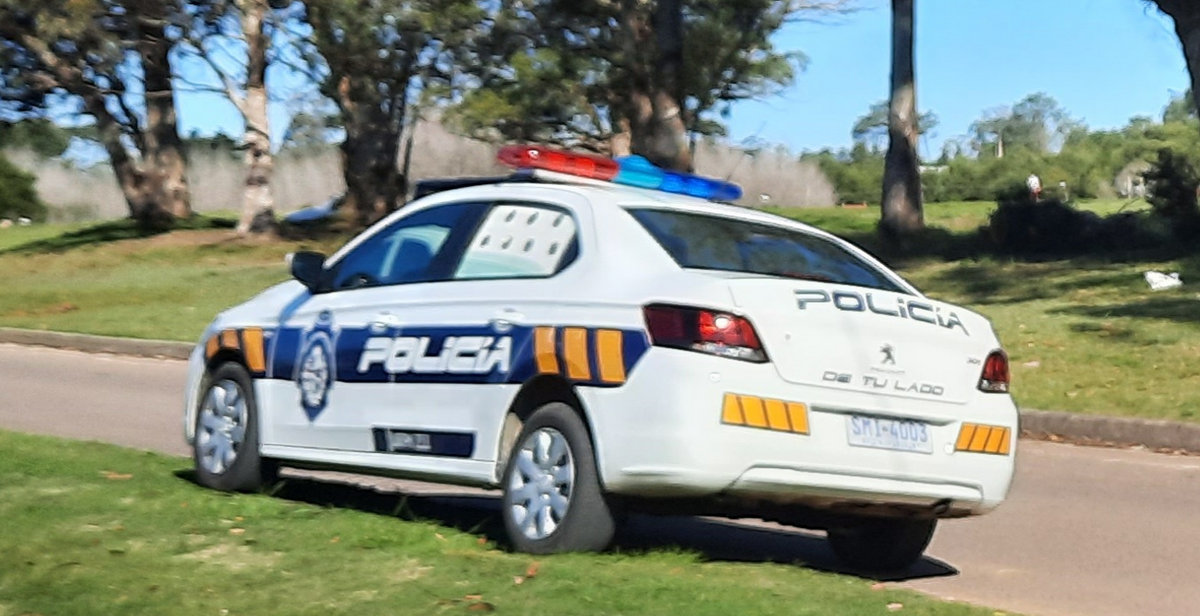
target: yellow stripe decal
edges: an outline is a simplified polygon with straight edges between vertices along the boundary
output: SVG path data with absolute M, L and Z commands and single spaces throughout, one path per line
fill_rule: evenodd
M 742 425 L 745 423 L 743 418 L 741 409 L 738 401 L 738 397 L 734 394 L 726 393 L 724 397 L 722 420 L 725 423 L 735 425 Z
M 608 383 L 624 384 L 626 377 L 622 350 L 623 338 L 621 330 L 611 330 L 601 329 L 596 332 L 596 341 L 599 371 L 601 381 Z
M 1008 455 L 1010 450 L 1011 438 L 1011 433 L 1009 429 L 1005 427 L 1004 432 L 1004 437 L 1001 442 L 1000 447 L 997 453 L 1001 455 Z
M 535 332 L 535 355 L 538 370 L 540 374 L 556 374 L 560 372 L 556 349 L 556 330 L 552 327 L 536 327 Z
M 1007 430 L 1002 428 L 994 428 L 985 446 L 985 452 L 990 453 L 998 453 L 999 451 L 1000 445 L 1006 435 Z
M 265 372 L 266 366 L 264 348 L 264 339 L 263 330 L 259 328 L 249 328 L 242 331 L 242 337 L 245 347 L 245 358 L 248 366 L 252 372 Z
M 960 434 L 956 446 L 956 450 L 961 451 L 967 450 L 974 434 L 976 427 L 974 424 L 963 424 L 960 430 Z
M 223 348 L 232 349 L 240 349 L 237 332 L 238 331 L 230 329 L 231 330 L 224 330 L 221 334 L 221 344 Z
M 741 396 L 740 398 L 746 422 L 746 424 L 754 427 L 767 428 L 768 426 L 763 406 L 763 402 L 760 398 L 752 396 Z
M 565 328 L 564 333 L 564 348 L 568 377 L 577 380 L 590 380 L 591 376 L 587 340 L 587 330 L 582 328 Z
M 785 403 L 779 400 L 766 400 L 766 408 L 767 418 L 771 429 L 782 431 L 790 431 L 791 427 L 789 423 L 788 415 Z
M 988 426 L 978 426 L 969 446 L 969 450 L 975 452 L 981 452 L 992 430 L 992 428 Z
M 792 431 L 801 434 L 808 434 L 809 430 L 807 408 L 805 404 L 788 402 L 787 407 Z

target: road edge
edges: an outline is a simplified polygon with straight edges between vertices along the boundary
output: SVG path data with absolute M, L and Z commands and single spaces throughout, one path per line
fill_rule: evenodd
M 29 330 L 0 327 L 0 343 L 44 347 L 93 353 L 101 353 L 151 358 L 162 358 L 186 361 L 195 345 L 183 342 L 114 337 L 75 333 Z
M 1022 438 L 1099 446 L 1140 446 L 1163 452 L 1200 454 L 1200 424 L 1028 409 L 1021 411 L 1020 424 Z M 173 341 L 149 340 L 0 327 L 0 343 L 46 347 L 87 352 L 154 358 L 187 360 L 195 344 Z

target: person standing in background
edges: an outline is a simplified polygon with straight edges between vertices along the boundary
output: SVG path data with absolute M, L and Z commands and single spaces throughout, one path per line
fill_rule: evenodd
M 1030 197 L 1032 201 L 1036 202 L 1040 201 L 1041 187 L 1040 179 L 1036 174 L 1031 173 L 1027 180 L 1027 186 L 1029 190 Z

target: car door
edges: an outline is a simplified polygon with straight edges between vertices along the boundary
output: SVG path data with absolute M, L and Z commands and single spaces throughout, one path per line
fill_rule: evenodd
M 579 256 L 581 224 L 578 209 L 561 203 L 529 202 L 497 202 L 490 205 L 460 258 L 439 275 L 445 282 L 389 288 L 390 303 L 401 325 L 391 341 L 375 339 L 366 344 L 359 367 L 371 370 L 382 368 L 393 377 L 393 404 L 371 417 L 379 450 L 411 459 L 396 462 L 403 468 L 423 469 L 429 456 L 487 462 L 494 461 L 504 416 L 521 383 L 535 374 L 533 348 L 534 325 L 555 322 L 554 302 L 570 297 L 578 288 L 578 272 L 568 272 Z
M 323 288 L 283 314 L 273 361 L 276 373 L 292 382 L 272 400 L 271 431 L 274 445 L 353 451 L 372 451 L 374 440 L 371 419 L 385 412 L 395 399 L 390 390 L 394 377 L 383 364 L 363 363 L 364 350 L 371 339 L 392 339 L 403 327 L 397 295 L 420 296 L 413 291 L 445 279 L 446 263 L 457 262 L 487 206 L 476 203 L 458 203 L 423 208 L 381 227 L 327 267 Z

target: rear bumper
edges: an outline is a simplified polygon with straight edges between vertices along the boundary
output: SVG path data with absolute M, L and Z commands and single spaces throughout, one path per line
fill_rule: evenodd
M 651 349 L 624 388 L 581 391 L 592 425 L 602 479 L 610 492 L 641 498 L 708 497 L 833 509 L 848 507 L 886 507 L 928 508 L 942 515 L 978 515 L 994 509 L 1006 498 L 1014 471 L 1018 414 L 1010 396 L 980 393 L 966 404 L 933 403 L 850 393 L 830 388 L 798 386 L 781 380 L 773 367 L 679 351 Z M 849 446 L 847 419 L 852 413 L 917 420 L 929 423 L 933 453 L 916 453 Z M 723 421 L 723 402 L 729 393 L 804 405 L 807 435 L 793 430 L 733 425 Z M 1007 428 L 1007 455 L 955 451 L 963 421 Z

